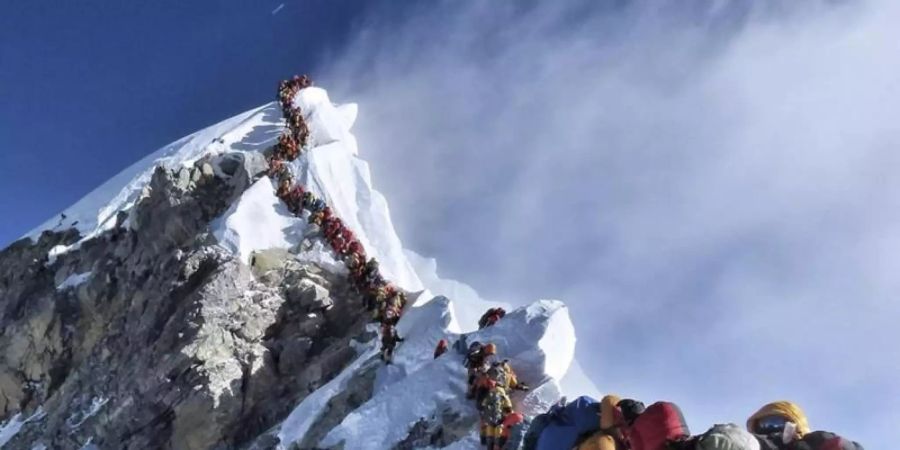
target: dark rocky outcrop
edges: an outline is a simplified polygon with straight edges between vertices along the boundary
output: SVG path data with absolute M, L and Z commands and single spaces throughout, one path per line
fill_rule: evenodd
M 112 229 L 86 239 L 73 230 L 43 233 L 37 241 L 21 240 L 0 252 L 0 422 L 19 414 L 30 416 L 40 408 L 47 414 L 26 424 L 5 448 L 29 449 L 38 444 L 55 449 L 79 449 L 89 440 L 99 449 L 224 449 L 266 444 L 258 438 L 280 421 L 308 394 L 329 381 L 357 356 L 349 341 L 372 339 L 365 331 L 366 319 L 360 300 L 342 277 L 312 264 L 298 262 L 288 251 L 260 252 L 249 266 L 216 246 L 209 227 L 265 168 L 265 160 L 236 153 L 200 160 L 192 167 L 170 171 L 158 167 L 138 203 Z M 335 401 L 353 405 L 364 401 L 365 389 Z

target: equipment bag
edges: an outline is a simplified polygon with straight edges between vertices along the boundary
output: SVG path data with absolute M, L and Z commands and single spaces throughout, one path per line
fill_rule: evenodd
M 588 436 L 599 429 L 599 418 L 600 406 L 596 399 L 586 396 L 577 398 L 564 406 L 551 409 L 550 423 L 544 428 L 538 440 L 537 450 L 547 450 L 570 449 L 576 446 L 583 436 Z
M 482 403 L 481 417 L 484 422 L 495 426 L 500 425 L 508 412 L 506 408 L 512 405 L 503 389 L 495 388 L 490 391 L 484 399 Z
M 734 424 L 717 424 L 697 439 L 696 450 L 760 450 L 760 444 L 755 436 Z
M 668 441 L 679 441 L 691 435 L 682 413 L 679 407 L 673 403 L 667 402 L 658 402 L 647 407 L 645 411 L 636 418 L 628 433 L 632 450 L 666 450 Z

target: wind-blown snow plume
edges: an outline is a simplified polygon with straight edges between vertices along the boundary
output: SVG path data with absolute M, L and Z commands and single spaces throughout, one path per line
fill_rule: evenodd
M 558 2 L 530 6 L 445 3 L 439 8 L 413 11 L 401 20 L 374 18 L 356 42 L 338 52 L 326 75 L 334 89 L 357 100 L 368 113 L 357 123 L 356 134 L 371 149 L 372 163 L 391 202 L 401 232 L 411 247 L 439 257 L 446 272 L 468 281 L 486 296 L 520 301 L 548 294 L 570 299 L 582 344 L 578 351 L 599 386 L 628 395 L 678 400 L 697 429 L 726 420 L 740 422 L 761 403 L 787 396 L 797 400 L 816 417 L 814 425 L 843 432 L 869 445 L 889 446 L 885 433 L 898 419 L 899 404 L 872 409 L 870 398 L 900 399 L 898 348 L 871 350 L 873 342 L 900 341 L 894 321 L 900 314 L 896 273 L 900 265 L 898 178 L 900 133 L 893 118 L 900 115 L 898 5 L 892 2 L 696 2 Z

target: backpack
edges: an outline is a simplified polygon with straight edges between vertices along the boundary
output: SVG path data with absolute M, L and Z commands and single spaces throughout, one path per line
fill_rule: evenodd
M 786 446 L 782 442 L 780 435 L 755 435 L 754 436 L 757 440 L 759 444 L 761 450 L 784 450 Z
M 464 366 L 467 368 L 471 368 L 475 363 L 478 356 L 481 352 L 483 347 L 481 343 L 475 340 L 469 347 L 464 360 Z
M 506 388 L 510 387 L 510 377 L 508 372 L 505 367 L 503 362 L 496 362 L 491 365 L 487 372 L 487 377 L 495 381 L 497 385 Z
M 549 409 L 547 413 L 540 414 L 531 420 L 524 438 L 523 446 L 523 450 L 536 450 L 540 436 L 545 428 L 549 425 L 554 414 L 564 406 L 567 398 L 563 397 Z
M 716 424 L 705 433 L 697 438 L 695 450 L 760 450 L 760 443 L 755 436 L 734 424 Z
M 678 441 L 690 436 L 690 432 L 679 407 L 673 403 L 667 402 L 658 402 L 651 405 L 639 416 L 635 419 L 628 431 L 628 436 L 632 450 L 666 450 L 669 441 Z
M 508 412 L 507 410 L 511 403 L 504 390 L 500 388 L 495 388 L 490 391 L 484 399 L 482 403 L 481 417 L 483 422 L 495 426 L 501 424 Z
M 530 429 L 530 422 L 526 419 L 523 418 L 523 420 L 509 428 L 509 433 L 508 438 L 505 444 L 502 448 L 502 450 L 523 450 L 523 446 L 526 434 Z
M 553 407 L 548 413 L 550 420 L 541 433 L 538 439 L 537 450 L 547 450 L 570 449 L 576 446 L 582 438 L 598 430 L 600 406 L 596 400 L 587 396 L 582 396 L 563 406 L 558 405 Z
M 799 440 L 792 443 L 789 448 L 791 450 L 864 450 L 862 446 L 856 442 L 850 441 L 832 432 L 820 431 L 815 431 L 805 435 Z

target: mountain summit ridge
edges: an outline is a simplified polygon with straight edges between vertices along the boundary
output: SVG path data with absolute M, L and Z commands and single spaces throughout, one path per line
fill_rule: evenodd
M 395 365 L 385 366 L 373 358 L 378 342 L 362 305 L 343 279 L 347 272 L 313 236 L 316 230 L 290 214 L 274 194 L 263 154 L 275 142 L 283 124 L 276 102 L 250 110 L 174 142 L 136 163 L 0 254 L 4 332 L 0 337 L 0 394 L 1 443 L 13 448 L 79 448 L 89 444 L 101 448 L 332 448 L 476 448 L 476 412 L 464 397 L 465 373 L 458 353 L 432 361 L 431 350 L 440 338 L 494 341 L 533 390 L 514 399 L 524 412 L 541 412 L 561 395 L 560 384 L 574 358 L 575 334 L 564 303 L 544 300 L 512 311 L 497 325 L 473 334 L 477 316 L 490 305 L 469 287 L 437 277 L 435 262 L 405 250 L 393 227 L 386 199 L 372 187 L 371 175 L 350 130 L 357 115 L 357 105 L 333 105 L 324 89 L 310 86 L 294 97 L 310 126 L 310 144 L 290 168 L 308 189 L 325 199 L 379 261 L 386 276 L 413 295 L 411 308 L 396 327 L 407 340 L 398 347 Z

